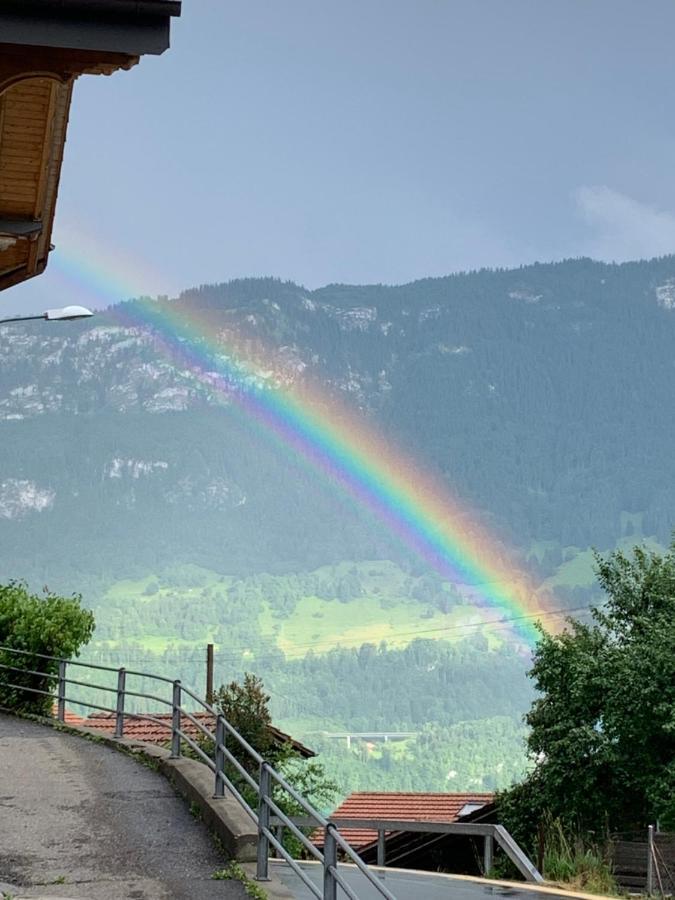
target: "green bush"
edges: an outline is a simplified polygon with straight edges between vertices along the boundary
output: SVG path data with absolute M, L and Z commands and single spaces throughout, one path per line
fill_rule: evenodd
M 322 765 L 316 761 L 303 759 L 291 743 L 280 743 L 271 730 L 270 699 L 260 678 L 246 672 L 242 683 L 233 682 L 222 686 L 214 693 L 213 705 L 251 746 L 307 801 L 323 812 L 331 806 L 339 792 L 337 785 L 328 778 Z M 257 812 L 258 802 L 257 793 L 230 762 L 225 764 L 225 774 L 251 808 Z M 289 817 L 306 816 L 306 811 L 278 783 L 272 782 L 272 797 L 277 806 Z M 257 779 L 258 767 L 237 741 L 228 735 L 224 743 L 242 767 Z M 284 847 L 293 857 L 300 858 L 307 853 L 301 842 L 286 827 L 282 840 Z M 203 742 L 204 749 L 210 756 L 213 751 L 212 742 Z M 304 834 L 312 833 L 313 828 L 300 828 Z
M 94 619 L 91 612 L 82 608 L 80 596 L 62 597 L 46 591 L 43 596 L 32 595 L 23 583 L 14 582 L 0 586 L 0 646 L 10 649 L 0 649 L 0 665 L 15 667 L 18 671 L 0 667 L 0 705 L 12 709 L 46 715 L 51 714 L 58 673 L 58 662 L 41 657 L 48 656 L 69 658 L 78 655 L 80 648 L 90 640 L 94 629 Z M 20 650 L 26 653 L 16 654 L 9 650 Z

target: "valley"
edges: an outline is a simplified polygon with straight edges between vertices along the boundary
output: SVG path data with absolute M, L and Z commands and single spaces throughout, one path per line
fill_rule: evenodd
M 521 718 L 531 699 L 528 641 L 519 627 L 538 610 L 546 627 L 558 629 L 569 611 L 582 618 L 590 601 L 599 599 L 592 551 L 668 544 L 674 495 L 670 477 L 673 313 L 666 288 L 675 282 L 674 256 L 612 266 L 581 260 L 428 279 L 399 287 L 331 285 L 316 291 L 273 279 L 250 279 L 186 290 L 179 298 L 129 301 L 60 333 L 18 328 L 0 349 L 0 373 L 5 388 L 0 403 L 0 569 L 3 577 L 83 596 L 98 624 L 86 658 L 158 671 L 203 687 L 206 643 L 214 643 L 217 684 L 255 671 L 265 682 L 276 723 L 317 749 L 343 789 L 389 787 L 440 790 L 450 781 L 457 790 L 507 786 L 525 767 Z M 345 486 L 245 411 L 248 394 L 267 409 L 288 396 L 301 397 L 315 383 L 328 411 L 347 403 L 353 422 L 364 421 L 448 490 L 461 517 L 468 546 L 488 532 L 491 558 L 516 579 L 528 575 L 534 594 L 520 611 L 498 601 L 502 585 L 481 580 L 480 571 L 450 578 L 433 565 Z M 201 325 L 192 360 L 179 364 L 180 338 L 165 329 L 174 308 Z M 411 732 L 412 736 L 387 747 L 358 740 L 349 748 L 322 733 L 366 730 Z

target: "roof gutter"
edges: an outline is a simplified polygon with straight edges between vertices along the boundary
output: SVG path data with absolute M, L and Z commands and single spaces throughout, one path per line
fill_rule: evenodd
M 123 16 L 130 16 L 134 15 L 150 17 L 181 16 L 181 0 L 0 0 L 0 11 L 40 12 L 53 14 L 61 12 L 66 14 L 73 13 L 87 14 L 90 18 L 102 14 L 106 15 L 115 14 Z

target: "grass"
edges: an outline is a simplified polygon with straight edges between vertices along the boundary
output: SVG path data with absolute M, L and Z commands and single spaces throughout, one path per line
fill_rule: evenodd
M 602 848 L 584 841 L 581 837 L 566 834 L 560 821 L 556 819 L 546 823 L 546 838 L 543 862 L 543 874 L 546 879 L 562 885 L 566 888 L 596 894 L 616 895 L 618 891 L 617 885 L 613 877 L 610 864 Z
M 591 549 L 581 551 L 572 547 L 564 549 L 567 555 L 574 554 L 559 566 L 553 576 L 546 580 L 545 584 L 554 589 L 558 587 L 592 587 L 597 581 L 595 570 L 595 558 Z
M 557 569 L 555 574 L 544 582 L 545 586 L 553 590 L 557 587 L 591 587 L 597 584 L 596 567 L 594 554 L 591 548 L 581 550 L 575 547 L 565 547 L 563 551 L 563 556 L 568 557 Z M 629 553 L 636 544 L 642 544 L 649 550 L 664 553 L 666 549 L 653 538 L 636 535 L 631 535 L 621 539 L 614 548 Z
M 395 647 L 404 647 L 418 636 L 448 640 L 459 640 L 475 631 L 472 627 L 491 615 L 476 610 L 469 600 L 453 607 L 446 613 L 409 597 L 409 576 L 393 563 L 386 561 L 356 563 L 364 594 L 347 602 L 313 596 L 300 597 L 293 611 L 284 619 L 265 603 L 255 622 L 255 629 L 263 643 L 272 640 L 287 656 L 303 656 L 310 648 L 319 653 L 327 652 L 336 647 L 358 647 L 365 643 L 379 644 L 382 640 Z M 204 588 L 215 587 L 221 592 L 230 580 L 213 571 L 193 566 L 181 568 L 199 583 L 197 587 L 161 588 L 151 595 L 144 594 L 148 585 L 160 582 L 156 575 L 134 580 L 120 580 L 109 589 L 96 610 L 99 621 L 104 620 L 107 610 L 160 603 L 165 607 L 177 598 L 180 605 L 192 599 L 198 604 Z M 227 603 L 223 600 L 223 617 L 196 639 L 184 639 L 171 632 L 172 616 L 167 614 L 163 633 L 158 633 L 156 624 L 151 632 L 134 632 L 133 643 L 143 650 L 159 655 L 171 648 L 202 651 L 205 644 L 211 642 L 218 624 L 227 625 Z M 119 646 L 128 644 L 128 637 L 119 640 L 93 641 L 91 650 L 116 650 Z M 327 577 L 336 578 L 354 568 L 354 564 L 347 562 L 325 568 Z M 498 647 L 504 638 L 499 632 L 486 629 L 484 633 L 492 647 Z M 176 632 L 180 619 L 176 616 Z
M 201 820 L 202 816 L 202 812 L 201 807 L 197 802 L 191 800 L 189 807 L 189 811 L 192 816 L 197 820 Z
M 142 579 L 121 579 L 109 587 L 104 598 L 114 606 L 115 601 L 121 602 L 133 598 L 142 602 L 150 602 L 154 599 L 174 593 L 180 590 L 174 587 L 160 588 L 156 594 L 146 596 L 145 592 L 149 585 L 159 582 L 159 578 L 153 574 L 149 574 Z M 224 587 L 233 580 L 212 570 L 191 564 L 185 564 L 180 568 L 193 576 L 199 587 L 181 588 L 180 592 L 184 595 L 197 594 L 204 588 L 217 586 Z
M 364 643 L 378 644 L 383 640 L 392 646 L 406 646 L 419 631 L 427 632 L 431 638 L 439 633 L 435 630 L 465 624 L 476 616 L 475 609 L 468 607 L 457 607 L 447 615 L 435 610 L 429 617 L 427 606 L 405 598 L 391 598 L 386 609 L 380 597 L 370 595 L 354 599 L 346 603 L 314 597 L 306 597 L 299 601 L 291 616 L 282 621 L 276 644 L 287 655 L 311 647 L 318 652 L 327 652 L 338 644 L 344 647 L 357 647 Z M 451 630 L 444 636 L 448 639 L 454 638 Z M 457 629 L 459 638 L 463 630 Z
M 284 618 L 266 603 L 250 614 L 257 619 L 249 623 L 263 645 L 272 642 L 289 657 L 303 656 L 310 649 L 324 654 L 335 647 L 352 648 L 367 643 L 378 644 L 384 640 L 393 647 L 404 647 L 417 637 L 455 641 L 478 632 L 481 621 L 499 617 L 499 610 L 478 610 L 471 601 L 478 588 L 459 588 L 465 599 L 445 614 L 435 607 L 410 598 L 410 576 L 392 562 L 381 561 L 345 562 L 317 570 L 317 575 L 325 575 L 327 584 L 357 568 L 364 594 L 347 602 L 310 596 L 301 597 L 292 612 Z M 234 579 L 211 570 L 193 565 L 181 565 L 168 577 L 173 587 L 160 588 L 153 594 L 144 593 L 150 584 L 160 584 L 161 578 L 153 573 L 136 580 L 120 580 L 110 587 L 97 606 L 97 620 L 104 621 L 109 611 L 141 607 L 147 610 L 152 630 L 123 636 L 119 641 L 94 641 L 91 650 L 115 650 L 131 642 L 149 653 L 160 654 L 170 649 L 203 651 L 205 644 L 213 642 L 219 625 L 228 626 L 228 612 L 225 592 Z M 543 586 L 554 594 L 557 588 L 591 588 L 596 585 L 595 560 L 591 548 L 561 547 L 563 561 Z M 187 602 L 199 603 L 202 591 L 209 588 L 214 589 L 213 596 L 222 595 L 222 614 L 195 639 L 185 639 L 179 636 L 179 625 Z M 663 548 L 653 539 L 639 537 L 640 515 L 627 513 L 622 515 L 622 526 L 637 532 L 620 540 L 617 547 L 629 551 L 640 539 L 648 548 L 663 552 Z M 529 558 L 540 562 L 559 546 L 556 542 L 540 541 L 530 545 Z M 492 649 L 499 648 L 507 636 L 496 628 L 479 630 Z M 163 617 L 150 616 L 152 603 L 163 604 Z M 176 600 L 181 607 L 180 615 L 171 615 L 171 605 Z M 189 586 L 176 587 L 179 582 Z M 160 619 L 167 624 L 158 626 Z
M 264 890 L 257 884 L 249 878 L 243 868 L 237 862 L 230 862 L 225 868 L 215 871 L 211 876 L 213 880 L 237 880 L 241 882 L 248 897 L 254 898 L 254 900 L 267 900 L 268 896 Z

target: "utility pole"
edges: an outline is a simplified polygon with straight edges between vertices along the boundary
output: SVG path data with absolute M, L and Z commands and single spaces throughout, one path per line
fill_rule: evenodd
M 214 691 L 213 687 L 214 671 L 214 645 L 210 643 L 207 644 L 206 665 L 206 700 L 208 704 L 212 704 Z

